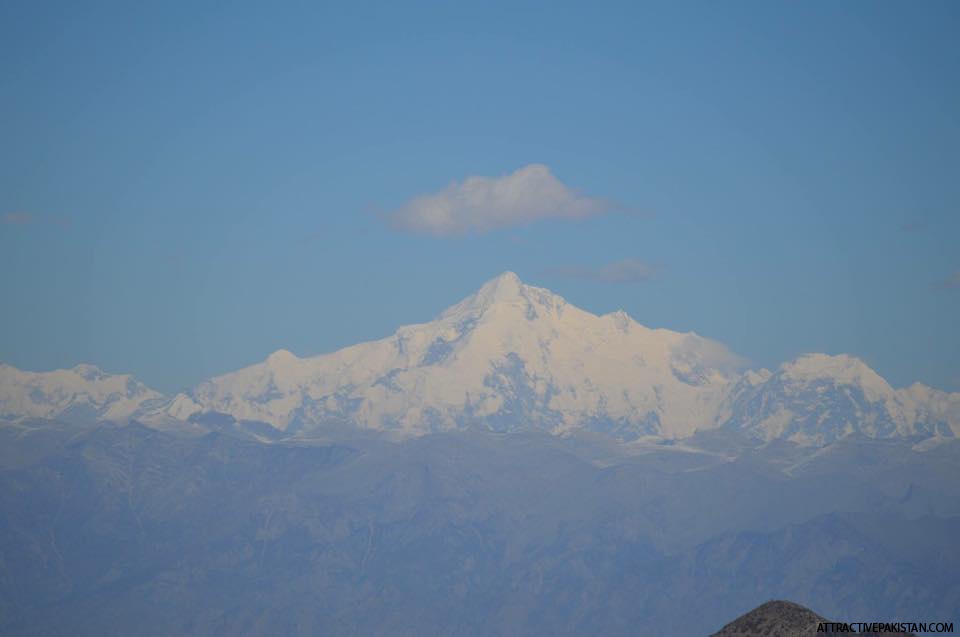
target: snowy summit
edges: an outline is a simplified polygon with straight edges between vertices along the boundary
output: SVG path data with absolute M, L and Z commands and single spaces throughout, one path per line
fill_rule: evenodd
M 165 399 L 126 376 L 111 376 L 87 366 L 43 374 L 22 373 L 7 366 L 0 368 L 2 419 L 65 418 L 80 410 L 96 419 L 123 421 L 131 418 L 154 425 L 182 422 L 213 411 L 246 421 L 258 421 L 287 432 L 308 432 L 337 424 L 410 435 L 467 428 L 501 432 L 535 429 L 560 434 L 581 430 L 607 434 L 619 440 L 684 438 L 700 430 L 720 427 L 737 430 L 760 442 L 780 438 L 817 446 L 854 433 L 875 437 L 952 437 L 960 432 L 960 394 L 949 394 L 919 385 L 897 391 L 860 360 L 850 356 L 805 355 L 774 370 L 744 371 L 740 359 L 719 343 L 694 334 L 645 327 L 622 311 L 597 316 L 574 306 L 548 290 L 524 284 L 513 272 L 505 272 L 428 323 L 400 327 L 391 337 L 304 359 L 280 349 L 260 363 L 205 381 L 190 392 Z

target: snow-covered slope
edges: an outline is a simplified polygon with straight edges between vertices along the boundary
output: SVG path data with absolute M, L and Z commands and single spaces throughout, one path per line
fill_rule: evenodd
M 547 290 L 525 285 L 512 273 L 504 273 L 429 323 L 402 327 L 390 338 L 349 347 L 331 354 L 301 359 L 283 349 L 263 362 L 204 382 L 193 393 L 193 399 L 207 410 L 225 412 L 237 418 L 264 421 L 280 428 L 317 426 L 332 422 L 348 422 L 367 428 L 395 430 L 412 434 L 463 427 L 475 427 L 503 431 L 533 427 L 559 433 L 578 428 L 607 432 L 626 440 L 644 436 L 681 437 L 712 424 L 728 385 L 736 376 L 737 359 L 721 345 L 700 336 L 644 327 L 622 312 L 598 316 L 582 310 Z
M 79 365 L 70 369 L 39 373 L 21 371 L 8 365 L 0 364 L 0 420 L 12 421 L 28 418 L 125 421 L 148 401 L 160 401 L 162 396 L 128 375 L 109 375 L 91 365 Z
M 337 424 L 415 435 L 441 430 L 475 428 L 502 432 L 534 428 L 560 434 L 582 429 L 609 434 L 621 440 L 686 437 L 701 429 L 720 427 L 736 430 L 759 442 L 785 438 L 802 444 L 823 445 L 853 433 L 873 437 L 952 437 L 960 435 L 960 396 L 918 385 L 896 390 L 864 363 L 848 355 L 805 354 L 773 371 L 740 371 L 738 358 L 718 343 L 696 335 L 644 327 L 621 311 L 598 316 L 577 308 L 546 289 L 527 286 L 508 271 L 430 322 L 399 328 L 392 336 L 315 357 L 301 358 L 281 349 L 262 362 L 206 381 L 188 393 L 165 398 L 130 377 L 108 375 L 91 366 L 33 374 L 0 364 L 0 419 L 49 418 L 126 421 L 132 419 L 154 426 L 176 425 L 215 412 L 289 431 L 309 430 Z
M 730 402 L 721 417 L 727 427 L 738 429 L 757 440 L 787 439 L 804 444 L 828 444 L 844 436 L 855 433 L 875 438 L 915 436 L 960 436 L 960 394 L 948 394 L 917 384 L 907 389 L 897 390 L 859 359 L 846 355 L 808 354 L 784 364 L 774 373 L 747 377 L 731 390 Z

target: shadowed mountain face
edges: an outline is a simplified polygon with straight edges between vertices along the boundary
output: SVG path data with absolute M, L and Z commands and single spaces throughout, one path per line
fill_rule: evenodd
M 826 624 L 832 621 L 819 616 L 809 609 L 789 601 L 771 601 L 760 606 L 732 622 L 711 637 L 814 637 L 819 634 L 825 634 L 822 630 L 818 633 L 818 627 L 821 623 Z M 881 635 L 910 637 L 913 633 L 893 632 L 862 632 L 857 634 L 875 637 Z
M 32 635 L 362 634 L 367 635 L 706 635 L 734 615 L 772 598 L 795 599 L 839 620 L 951 619 L 960 605 L 960 478 L 960 450 L 951 442 L 921 451 L 896 441 L 847 440 L 818 451 L 786 443 L 738 450 L 662 444 L 635 448 L 630 454 L 604 437 L 460 433 L 438 434 L 397 443 L 347 432 L 321 439 L 291 438 L 265 443 L 234 423 L 198 436 L 167 433 L 135 425 L 82 427 L 34 421 L 0 431 L 0 633 Z

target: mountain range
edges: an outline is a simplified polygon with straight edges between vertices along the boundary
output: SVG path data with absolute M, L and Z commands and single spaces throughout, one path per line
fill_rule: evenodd
M 446 432 L 394 441 L 353 428 L 329 436 L 260 442 L 231 426 L 191 435 L 141 426 L 35 420 L 0 427 L 0 635 L 382 635 L 517 636 L 590 635 L 704 637 L 767 599 L 792 599 L 838 621 L 957 621 L 960 604 L 960 440 L 921 449 L 909 441 L 848 436 L 822 449 L 778 441 L 734 454 L 679 444 L 625 445 L 585 431 L 559 437 L 536 431 L 503 435 L 469 431 Z
M 273 353 L 265 361 L 204 381 L 190 391 L 166 397 L 127 375 L 109 375 L 90 365 L 44 373 L 25 372 L 0 364 L 0 420 L 11 422 L 34 418 L 140 423 L 159 428 L 196 425 L 218 419 L 254 424 L 284 435 L 307 435 L 334 426 L 356 427 L 407 437 L 452 430 L 513 431 L 539 430 L 562 436 L 581 431 L 605 434 L 619 441 L 678 440 L 711 430 L 731 430 L 757 443 L 781 439 L 818 447 L 855 433 L 873 438 L 951 438 L 960 434 L 960 393 L 947 393 L 919 384 L 897 390 L 859 359 L 846 355 L 806 354 L 771 371 L 746 369 L 745 362 L 720 343 L 695 334 L 645 327 L 621 311 L 599 316 L 575 307 L 550 291 L 522 283 L 516 275 L 506 271 L 428 323 L 400 327 L 390 337 L 303 359 L 284 349 Z
M 0 365 L 0 635 L 477 635 L 637 635 L 702 637 L 769 599 L 791 599 L 841 621 L 956 620 L 960 600 L 960 453 L 958 396 L 918 385 L 896 390 L 856 357 L 808 354 L 770 371 L 750 369 L 723 345 L 698 335 L 644 327 L 622 312 L 596 316 L 506 273 L 425 324 L 401 327 L 391 337 L 308 359 L 277 351 L 261 363 L 202 382 L 190 391 L 165 397 L 129 376 L 108 374 L 88 365 L 41 374 Z M 782 621 L 807 617 L 776 605 L 728 626 L 727 635 L 753 623 L 781 633 Z

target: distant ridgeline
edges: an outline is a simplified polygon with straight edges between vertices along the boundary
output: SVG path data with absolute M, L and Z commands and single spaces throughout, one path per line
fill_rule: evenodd
M 319 356 L 300 358 L 282 349 L 262 362 L 203 382 L 190 392 L 164 397 L 131 377 L 110 375 L 88 365 L 45 373 L 29 373 L 0 364 L 0 421 L 15 422 L 35 418 L 82 422 L 137 422 L 157 428 L 202 428 L 227 422 L 255 428 L 271 439 L 279 435 L 308 435 L 338 427 L 354 427 L 408 437 L 453 430 L 508 432 L 537 430 L 560 435 L 583 431 L 605 434 L 619 441 L 684 439 L 700 432 L 726 432 L 750 444 L 782 440 L 819 447 L 853 434 L 871 438 L 948 439 L 960 434 L 960 393 L 945 393 L 919 384 L 896 390 L 860 360 L 849 356 L 804 355 L 773 370 L 742 370 L 742 361 L 721 344 L 697 335 L 643 327 L 621 311 L 600 316 L 581 310 L 547 290 L 525 285 L 513 273 L 504 273 L 429 323 L 401 327 L 390 337 Z
M 782 442 L 753 446 L 706 437 L 681 444 L 626 445 L 585 431 L 559 437 L 536 431 L 497 435 L 473 431 L 444 432 L 395 441 L 351 427 L 313 437 L 268 439 L 268 429 L 212 417 L 203 426 L 166 431 L 137 424 L 65 423 L 35 419 L 0 426 L 0 635 L 136 635 L 140 637 L 240 635 L 454 635 L 461 637 L 578 635 L 704 637 L 742 611 L 772 599 L 795 599 L 835 619 L 851 621 L 960 621 L 960 442 L 949 440 L 925 447 L 908 440 L 847 436 L 824 448 Z M 766 611 L 756 621 L 774 627 Z

